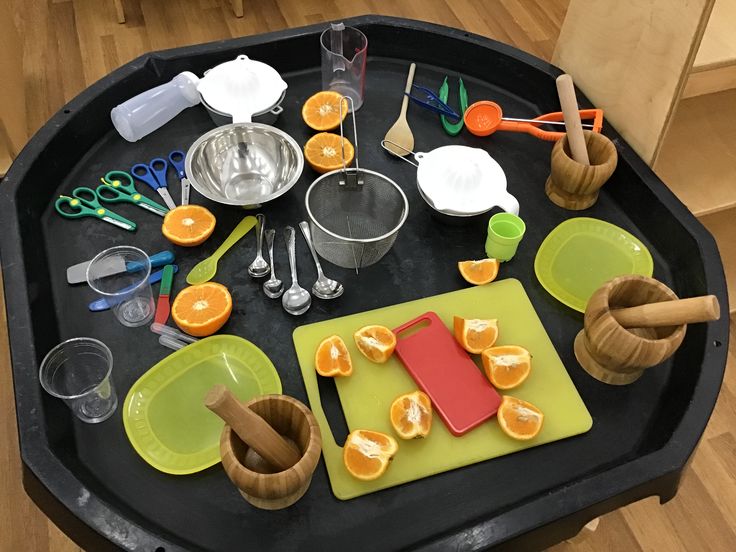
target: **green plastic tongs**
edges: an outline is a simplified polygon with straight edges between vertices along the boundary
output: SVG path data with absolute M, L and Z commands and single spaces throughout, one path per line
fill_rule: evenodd
M 459 90 L 460 110 L 461 116 L 459 120 L 453 123 L 444 115 L 440 115 L 442 125 L 446 133 L 452 136 L 455 136 L 459 134 L 463 127 L 463 120 L 462 116 L 468 107 L 468 96 L 462 78 L 459 78 Z M 446 76 L 439 90 L 439 98 L 446 104 L 449 96 L 449 87 L 447 78 Z

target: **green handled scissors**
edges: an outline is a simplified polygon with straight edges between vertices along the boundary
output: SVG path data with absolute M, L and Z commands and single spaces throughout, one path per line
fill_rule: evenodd
M 61 216 L 72 219 L 86 217 L 94 217 L 129 231 L 136 231 L 136 224 L 132 221 L 102 207 L 94 190 L 86 187 L 78 187 L 73 190 L 71 196 L 62 195 L 55 201 L 55 209 Z M 72 212 L 62 209 L 63 205 Z
M 116 203 L 123 202 L 132 203 L 159 216 L 165 216 L 169 209 L 153 201 L 141 194 L 136 190 L 132 176 L 128 173 L 124 171 L 110 171 L 100 180 L 104 183 L 96 189 L 96 194 L 100 200 L 110 203 Z

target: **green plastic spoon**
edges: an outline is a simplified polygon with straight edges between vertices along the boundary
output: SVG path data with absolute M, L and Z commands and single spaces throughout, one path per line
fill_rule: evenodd
M 201 284 L 210 280 L 215 276 L 219 259 L 246 234 L 256 225 L 256 217 L 246 215 L 217 250 L 213 254 L 196 265 L 189 273 L 186 278 L 187 283 L 191 285 Z

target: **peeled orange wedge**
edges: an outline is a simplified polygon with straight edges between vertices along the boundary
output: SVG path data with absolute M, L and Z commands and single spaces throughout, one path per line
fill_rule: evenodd
M 355 430 L 348 435 L 343 450 L 343 462 L 349 473 L 358 479 L 369 481 L 376 479 L 385 473 L 393 457 L 398 450 L 398 443 L 393 437 L 379 432 L 367 430 Z
M 214 230 L 216 222 L 215 216 L 207 209 L 198 205 L 178 206 L 165 215 L 162 226 L 162 233 L 169 241 L 177 245 L 188 247 L 200 245 L 210 237 Z
M 358 348 L 363 355 L 370 360 L 376 363 L 384 363 L 389 359 L 395 348 L 396 344 L 396 337 L 391 330 L 383 326 L 377 325 L 370 325 L 357 330 L 354 334 L 354 339 Z
M 421 391 L 415 391 L 415 392 L 402 395 L 396 398 L 393 402 L 390 409 L 390 415 L 391 423 L 398 436 L 403 439 L 425 438 L 430 432 L 432 421 L 432 406 L 429 397 Z
M 512 389 L 525 381 L 531 372 L 531 356 L 528 350 L 522 347 L 513 345 L 489 347 L 481 352 L 482 361 L 485 372 L 491 383 L 498 389 Z
M 463 278 L 468 282 L 475 285 L 481 285 L 489 283 L 497 277 L 500 263 L 497 259 L 483 259 L 481 260 L 471 260 L 458 262 L 458 268 Z
M 171 314 L 174 321 L 181 330 L 193 336 L 202 337 L 211 335 L 221 328 L 228 319 L 232 311 L 232 299 L 228 290 L 225 286 L 215 282 L 207 282 L 207 283 L 186 287 L 176 296 L 171 307 Z
M 517 398 L 506 395 L 503 398 L 500 406 L 497 412 L 497 418 L 502 431 L 512 438 L 520 440 L 528 440 L 534 438 L 541 430 L 544 418 L 544 414 L 536 406 Z
M 340 103 L 342 100 L 342 119 L 346 118 L 348 111 L 348 102 L 343 96 L 336 92 L 332 91 L 321 91 L 310 97 L 304 104 L 302 108 L 302 117 L 305 123 L 311 128 L 318 131 L 325 131 L 332 130 L 338 127 L 341 121 L 340 116 Z
M 456 316 L 454 318 L 454 334 L 459 344 L 467 351 L 474 354 L 479 354 L 485 349 L 493 346 L 498 336 L 498 323 L 497 319 L 466 319 Z
M 333 335 L 323 340 L 319 345 L 315 354 L 315 367 L 318 374 L 328 377 L 345 376 L 351 376 L 353 369 L 350 354 L 345 343 L 342 338 L 336 335 Z
M 306 142 L 304 149 L 305 159 L 312 169 L 321 174 L 331 171 L 339 169 L 343 167 L 343 154 L 345 159 L 345 166 L 349 166 L 352 162 L 354 158 L 354 146 L 345 138 L 343 139 L 344 143 L 344 153 L 341 144 L 341 139 L 339 135 L 332 133 L 322 132 L 315 135 Z

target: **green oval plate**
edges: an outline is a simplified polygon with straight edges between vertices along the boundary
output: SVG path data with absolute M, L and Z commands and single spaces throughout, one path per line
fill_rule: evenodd
M 273 363 L 257 346 L 242 338 L 230 335 L 215 335 L 186 346 L 165 358 L 140 377 L 131 388 L 124 401 L 123 418 L 125 430 L 133 447 L 144 460 L 157 469 L 166 473 L 181 475 L 195 473 L 220 462 L 219 439 L 224 422 L 202 404 L 208 390 L 215 384 L 224 384 L 243 402 L 260 395 L 281 393 L 281 382 Z
M 644 244 L 630 233 L 610 223 L 593 218 L 580 217 L 567 220 L 552 230 L 542 243 L 535 258 L 534 269 L 540 283 L 550 294 L 564 304 L 580 312 L 584 312 L 589 298 L 603 283 L 617 276 L 631 274 L 651 276 L 653 272 L 653 261 L 650 253 Z

